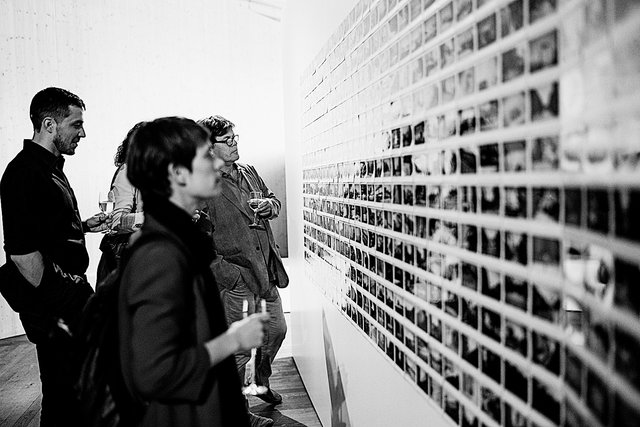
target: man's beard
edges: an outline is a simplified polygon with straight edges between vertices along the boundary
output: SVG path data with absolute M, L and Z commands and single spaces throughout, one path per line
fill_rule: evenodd
M 59 134 L 54 137 L 53 143 L 57 150 L 62 154 L 71 155 L 75 154 L 75 148 L 71 145 L 73 144 L 73 140 L 67 143 L 63 140 L 61 136 Z

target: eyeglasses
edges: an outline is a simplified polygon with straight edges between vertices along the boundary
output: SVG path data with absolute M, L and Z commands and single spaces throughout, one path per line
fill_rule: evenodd
M 218 140 L 214 139 L 212 141 L 213 144 L 218 143 L 225 143 L 227 146 L 232 147 L 237 145 L 239 141 L 239 134 L 234 134 L 233 136 L 229 137 L 226 138 L 222 140 Z

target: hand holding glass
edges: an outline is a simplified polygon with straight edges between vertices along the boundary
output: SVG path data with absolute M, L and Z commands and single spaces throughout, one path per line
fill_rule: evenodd
M 248 203 L 250 207 L 254 212 L 254 216 L 253 221 L 249 226 L 250 228 L 255 229 L 264 229 L 264 227 L 258 223 L 258 207 L 263 199 L 262 191 L 250 191 Z

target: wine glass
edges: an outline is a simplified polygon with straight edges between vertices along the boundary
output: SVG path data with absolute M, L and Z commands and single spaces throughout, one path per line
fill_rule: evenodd
M 113 191 L 109 191 L 107 192 L 100 192 L 98 198 L 99 199 L 98 204 L 99 208 L 101 212 L 107 215 L 111 215 L 114 209 L 115 203 L 115 199 Z M 109 227 L 104 233 L 110 234 L 114 231 Z
M 256 348 L 251 348 L 251 355 L 250 359 L 245 366 L 245 374 L 244 383 L 248 385 L 243 386 L 242 391 L 243 395 L 250 395 L 254 396 L 264 394 L 268 391 L 268 387 L 261 385 L 257 385 L 255 381 L 255 370 Z M 243 300 L 243 317 L 247 318 L 248 312 L 248 300 Z M 261 308 L 261 313 L 266 313 L 266 300 L 260 300 Z
M 259 205 L 262 200 L 263 196 L 261 191 L 250 191 L 249 196 L 248 203 L 250 208 L 254 211 L 254 215 L 253 222 L 249 226 L 250 228 L 255 229 L 259 229 L 264 230 L 264 227 L 258 223 L 258 216 L 257 209 Z

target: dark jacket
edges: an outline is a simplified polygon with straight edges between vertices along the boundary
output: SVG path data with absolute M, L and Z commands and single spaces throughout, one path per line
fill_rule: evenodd
M 211 264 L 211 268 L 220 286 L 230 289 L 234 287 L 239 280 L 246 284 L 255 294 L 263 296 L 268 295 L 271 288 L 268 269 L 263 251 L 259 233 L 266 234 L 267 245 L 272 253 L 278 287 L 286 287 L 290 281 L 285 270 L 272 232 L 268 220 L 261 220 L 260 223 L 265 227 L 267 231 L 255 231 L 248 226 L 253 220 L 253 213 L 249 207 L 247 202 L 238 200 L 227 181 L 223 180 L 221 184 L 222 191 L 220 195 L 207 201 L 207 205 L 209 216 L 213 229 L 213 240 L 218 256 Z M 278 216 L 280 209 L 280 202 L 263 181 L 253 166 L 236 163 L 238 171 L 248 183 L 250 188 L 255 191 L 262 191 L 264 196 L 272 201 L 273 211 L 270 220 Z
M 168 426 L 184 427 L 193 426 L 244 426 L 248 424 L 247 412 L 232 355 L 212 368 L 204 344 L 227 329 L 224 312 L 213 277 L 209 269 L 211 243 L 192 223 L 188 214 L 166 200 L 150 201 L 145 200 L 147 210 L 142 233 L 154 235 L 151 241 L 145 242 L 135 249 L 124 270 L 120 291 L 119 308 L 120 355 L 124 377 L 131 391 L 150 404 L 140 425 L 157 427 Z

